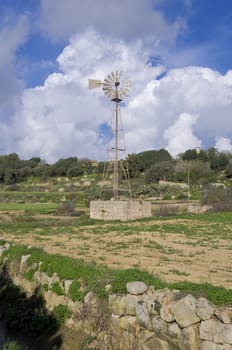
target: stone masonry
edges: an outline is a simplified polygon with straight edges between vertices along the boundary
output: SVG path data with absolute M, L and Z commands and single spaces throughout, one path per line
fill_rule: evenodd
M 110 200 L 106 201 L 99 200 L 95 201 L 90 201 L 90 218 L 96 219 L 107 220 L 119 220 L 124 221 L 137 219 L 151 216 L 151 203 L 146 201 L 124 200 Z

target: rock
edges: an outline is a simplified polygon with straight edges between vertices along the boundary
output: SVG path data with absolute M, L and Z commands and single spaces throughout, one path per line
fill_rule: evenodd
M 203 350 L 232 350 L 232 346 L 227 344 L 218 344 L 211 342 L 207 341 L 203 341 L 201 344 L 201 345 L 200 349 Z
M 165 296 L 163 299 L 162 304 L 160 310 L 160 315 L 163 320 L 167 322 L 173 322 L 175 319 L 173 312 L 172 312 L 173 298 L 172 296 Z
M 59 296 L 51 291 L 49 291 L 44 293 L 44 298 L 46 302 L 46 304 L 49 310 L 53 310 L 54 307 L 60 304 L 65 305 L 67 305 L 67 300 L 65 296 Z
M 169 297 L 172 294 L 170 290 L 167 288 L 160 290 L 156 290 L 153 294 L 154 300 L 160 303 L 161 304 L 163 300 L 164 297 L 168 295 Z
M 150 324 L 152 325 L 150 326 L 152 330 L 154 330 L 158 335 L 158 333 L 163 334 L 165 334 L 167 331 L 168 326 L 166 322 L 162 320 L 160 316 L 157 316 L 152 318 Z
M 140 281 L 136 281 L 132 282 L 128 282 L 126 286 L 128 293 L 132 294 L 133 295 L 137 295 L 145 293 L 147 291 L 148 287 L 144 282 Z
M 4 244 L 5 249 L 8 250 L 10 247 L 10 242 L 9 244 L 8 242 Z
M 60 282 L 57 273 L 54 273 L 50 278 L 46 273 L 39 271 L 35 271 L 34 276 L 35 281 L 36 281 L 42 284 L 48 284 L 49 287 L 51 287 L 53 283 L 58 282 L 58 283 Z
M 142 301 L 139 301 L 136 306 L 136 320 L 139 325 L 145 328 L 147 328 L 150 321 L 150 319 L 149 312 L 148 312 L 146 303 Z
M 29 254 L 27 255 L 23 255 L 21 256 L 20 269 L 21 270 L 24 268 L 28 259 L 31 255 Z
M 177 325 L 178 324 L 174 322 L 168 325 L 168 329 L 167 331 L 168 335 L 172 336 L 173 337 L 180 338 L 181 334 L 181 328 Z
M 87 180 L 83 182 L 83 186 L 90 186 L 91 184 L 91 182 Z
M 202 297 L 198 299 L 196 306 L 196 314 L 199 316 L 201 320 L 206 320 L 211 318 L 214 314 L 215 310 L 215 306 L 211 303 L 205 298 Z
M 119 295 L 115 294 L 111 294 L 113 295 L 109 295 L 109 307 L 113 314 L 121 316 L 126 314 L 126 297 L 124 296 Z
M 107 284 L 105 287 L 106 294 L 107 293 L 109 293 L 112 289 L 112 285 L 111 284 Z
M 130 328 L 130 327 L 134 325 L 136 320 L 135 316 L 123 316 L 118 319 L 118 323 L 119 327 L 123 329 L 128 331 Z
M 187 327 L 191 325 L 200 321 L 200 319 L 196 314 L 196 300 L 193 296 L 189 295 L 185 297 L 176 302 L 172 307 L 172 311 L 174 315 L 176 321 L 179 325 L 181 328 Z
M 91 291 L 87 293 L 84 298 L 84 303 L 90 305 L 96 305 L 97 303 L 97 299 L 95 294 Z
M 145 293 L 147 294 L 136 296 L 137 300 L 137 301 L 142 300 L 147 304 L 147 308 L 150 314 L 153 315 L 159 315 L 160 313 L 160 309 L 161 305 L 156 301 L 154 299 L 153 292 L 152 294 L 149 287 L 149 291 Z
M 161 339 L 157 337 L 153 337 L 143 344 L 142 349 L 143 350 L 171 350 L 175 348 L 165 340 Z
M 180 343 L 180 345 L 181 349 L 188 350 L 199 350 L 200 346 L 199 332 L 199 328 L 198 325 L 194 324 L 195 325 L 192 325 L 183 329 L 182 332 Z
M 227 324 L 232 323 L 232 307 L 228 307 L 222 306 L 216 309 L 215 313 L 219 320 L 220 320 L 224 323 Z
M 136 315 L 136 306 L 138 301 L 135 295 L 131 295 L 129 293 L 126 297 L 125 304 L 125 311 L 127 315 L 134 316 Z
M 71 283 L 72 285 L 73 280 L 64 280 L 63 285 L 64 283 L 64 290 L 66 295 L 68 295 L 69 290 Z
M 202 321 L 200 327 L 200 337 L 202 340 L 206 340 L 221 344 L 228 344 L 232 345 L 232 324 L 225 324 L 215 319 L 209 319 L 211 320 Z

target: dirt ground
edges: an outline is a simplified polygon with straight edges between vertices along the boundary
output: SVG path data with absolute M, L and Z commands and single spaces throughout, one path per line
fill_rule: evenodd
M 1 231 L 1 239 L 9 240 L 19 243 L 43 248 L 46 252 L 60 254 L 89 261 L 93 260 L 99 263 L 115 268 L 124 268 L 134 267 L 146 270 L 158 276 L 163 280 L 169 282 L 182 281 L 186 280 L 199 283 L 206 282 L 227 288 L 232 288 L 232 224 L 223 225 L 224 234 L 205 234 L 212 229 L 208 223 L 201 224 L 201 232 L 197 235 L 189 236 L 184 233 L 164 229 L 164 221 L 156 219 L 148 222 L 135 222 L 123 225 L 113 225 L 105 225 L 73 227 L 71 233 L 69 229 L 53 228 L 45 234 L 39 228 L 26 234 L 13 233 L 9 234 Z M 182 219 L 174 220 L 168 218 L 165 222 L 166 227 L 175 227 L 175 222 L 179 225 L 186 225 L 186 221 Z M 188 220 L 188 227 L 197 224 L 193 221 Z M 11 220 L 5 215 L 4 221 Z

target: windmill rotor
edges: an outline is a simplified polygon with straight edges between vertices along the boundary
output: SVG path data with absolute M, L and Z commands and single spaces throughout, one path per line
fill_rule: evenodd
M 123 100 L 128 95 L 131 84 L 129 77 L 127 77 L 123 78 L 123 72 L 118 70 L 114 72 L 109 73 L 103 81 L 103 82 L 99 80 L 89 79 L 89 89 L 93 89 L 98 87 L 102 87 L 103 91 L 108 98 L 115 102 L 119 102 Z

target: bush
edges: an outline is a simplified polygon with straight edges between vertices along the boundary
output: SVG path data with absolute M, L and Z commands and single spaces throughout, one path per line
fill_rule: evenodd
M 201 202 L 203 204 L 212 206 L 213 209 L 217 211 L 232 211 L 232 188 L 217 188 L 210 186 L 208 186 L 203 189 Z
M 68 294 L 71 300 L 75 302 L 76 301 L 83 301 L 84 297 L 84 295 L 80 290 L 80 283 L 77 281 L 73 281 L 69 288 L 69 292 Z
M 22 345 L 19 345 L 16 341 L 10 340 L 8 340 L 3 346 L 3 350 L 26 350 L 26 348 L 21 346 Z
M 52 282 L 51 288 L 51 292 L 52 290 L 55 294 L 60 295 L 64 295 L 64 292 L 62 288 L 58 282 L 54 282 L 53 284 Z
M 66 201 L 57 208 L 57 214 L 59 215 L 70 216 L 74 215 L 74 205 L 73 201 Z
M 60 304 L 54 307 L 53 313 L 56 319 L 59 324 L 64 324 L 65 320 L 71 316 L 71 311 L 64 305 Z

